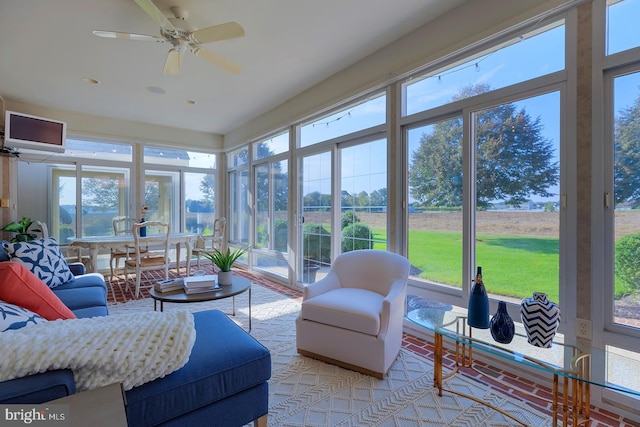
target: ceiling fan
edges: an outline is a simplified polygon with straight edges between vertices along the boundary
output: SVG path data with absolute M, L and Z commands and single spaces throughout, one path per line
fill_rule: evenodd
M 195 55 L 231 73 L 238 74 L 241 70 L 240 66 L 200 46 L 202 44 L 241 37 L 245 36 L 243 27 L 236 22 L 230 22 L 205 28 L 198 30 L 188 19 L 188 12 L 178 6 L 170 7 L 175 18 L 167 18 L 155 5 L 151 0 L 134 0 L 154 21 L 160 25 L 160 36 L 156 36 L 109 31 L 94 30 L 93 34 L 100 37 L 169 43 L 173 46 L 169 51 L 165 61 L 163 73 L 175 75 L 179 73 L 184 52 L 189 50 Z

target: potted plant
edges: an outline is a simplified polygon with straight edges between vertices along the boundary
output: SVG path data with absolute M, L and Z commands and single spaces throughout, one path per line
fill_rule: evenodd
M 202 255 L 213 262 L 220 270 L 218 274 L 218 281 L 220 285 L 232 285 L 232 276 L 231 269 L 236 260 L 248 252 L 248 248 L 237 248 L 232 251 L 229 247 L 224 252 L 214 247 L 213 251 L 203 253 Z
M 23 217 L 17 222 L 12 222 L 4 226 L 1 230 L 2 231 L 15 233 L 15 236 L 9 241 L 14 242 L 21 242 L 32 241 L 38 239 L 39 235 L 42 231 L 42 230 L 36 228 L 30 229 L 33 223 L 33 221 L 28 217 Z

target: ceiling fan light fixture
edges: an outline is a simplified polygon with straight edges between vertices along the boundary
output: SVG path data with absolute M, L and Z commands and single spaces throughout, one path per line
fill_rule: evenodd
M 231 73 L 236 74 L 242 70 L 240 66 L 210 51 L 200 48 L 202 44 L 244 37 L 245 33 L 244 28 L 238 23 L 233 21 L 204 28 L 198 29 L 188 20 L 189 14 L 187 10 L 177 6 L 170 8 L 175 17 L 169 18 L 154 4 L 153 0 L 133 0 L 160 28 L 160 37 L 147 35 L 114 31 L 94 30 L 93 34 L 102 38 L 137 40 L 142 41 L 153 41 L 172 44 L 166 59 L 163 70 L 163 74 L 175 75 L 179 73 L 182 59 L 184 53 L 190 51 L 202 59 Z

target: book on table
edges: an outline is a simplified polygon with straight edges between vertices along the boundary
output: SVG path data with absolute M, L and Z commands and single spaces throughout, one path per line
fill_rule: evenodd
M 155 290 L 161 292 L 167 292 L 184 288 L 183 278 L 177 278 L 175 279 L 170 279 L 162 281 L 157 282 L 153 285 Z
M 217 275 L 202 275 L 200 276 L 193 276 L 187 277 L 183 279 L 183 285 L 185 293 L 189 294 L 207 292 L 214 291 L 220 289 L 220 287 L 217 282 Z

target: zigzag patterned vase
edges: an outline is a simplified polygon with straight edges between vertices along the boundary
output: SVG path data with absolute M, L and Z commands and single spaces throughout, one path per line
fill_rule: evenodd
M 532 298 L 527 298 L 522 301 L 521 308 L 521 319 L 528 337 L 528 342 L 533 345 L 538 347 L 547 348 L 551 347 L 553 339 L 556 333 L 560 320 L 560 311 L 558 305 L 547 299 L 547 294 L 540 292 L 534 292 Z

